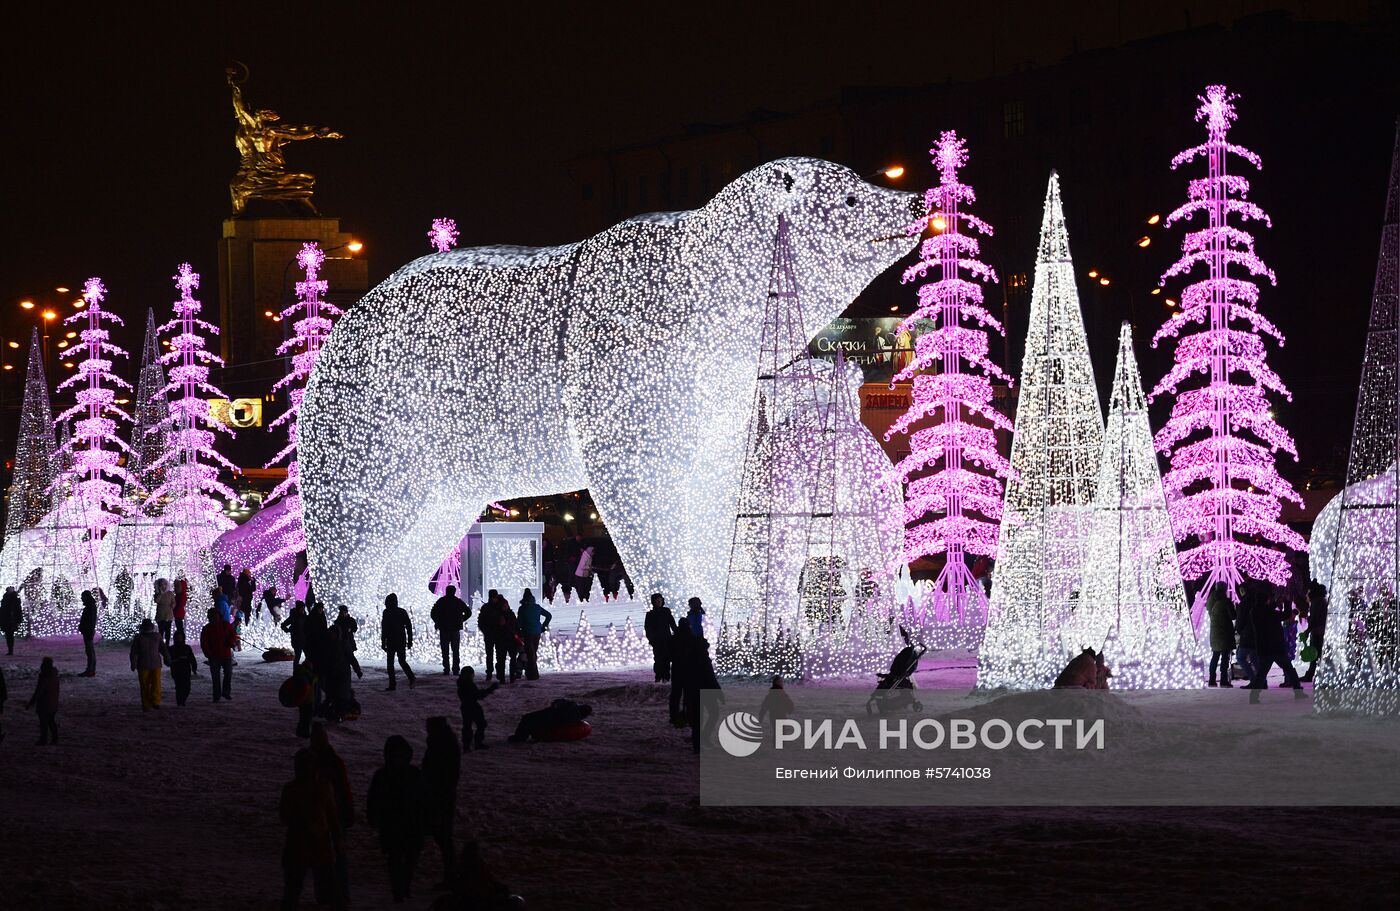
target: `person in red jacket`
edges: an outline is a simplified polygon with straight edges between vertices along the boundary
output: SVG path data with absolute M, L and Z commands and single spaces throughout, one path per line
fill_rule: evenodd
M 231 700 L 231 675 L 233 651 L 238 642 L 233 625 L 229 622 L 223 620 L 216 609 L 211 608 L 208 612 L 208 621 L 200 634 L 200 648 L 210 666 L 213 689 L 213 700 L 216 704 L 221 697 L 226 700 Z
M 174 581 L 175 605 L 173 614 L 176 632 L 185 633 L 185 619 L 187 614 L 188 596 L 188 581 L 184 576 L 180 576 Z

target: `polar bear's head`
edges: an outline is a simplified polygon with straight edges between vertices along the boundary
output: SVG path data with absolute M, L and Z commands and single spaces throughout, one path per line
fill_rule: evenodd
M 703 210 L 709 223 L 720 230 L 722 254 L 747 259 L 747 270 L 767 281 L 780 215 L 786 219 L 808 338 L 813 337 L 843 311 L 872 280 L 914 249 L 919 239 L 905 229 L 924 214 L 919 195 L 869 185 L 849 168 L 818 159 L 784 158 L 754 168 L 724 188 Z

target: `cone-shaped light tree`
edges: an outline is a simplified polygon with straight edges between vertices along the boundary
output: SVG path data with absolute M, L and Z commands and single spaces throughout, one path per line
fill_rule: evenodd
M 1260 277 L 1274 284 L 1275 274 L 1255 253 L 1253 236 L 1241 226 L 1256 222 L 1271 225 L 1268 215 L 1248 198 L 1250 183 L 1245 177 L 1227 171 L 1232 156 L 1261 168 L 1257 154 L 1228 140 L 1228 133 L 1237 116 L 1232 92 L 1214 84 L 1201 97 L 1196 119 L 1207 127 L 1207 141 L 1174 157 L 1173 169 L 1202 158 L 1206 162 L 1207 176 L 1189 181 L 1189 200 L 1169 215 L 1164 225 L 1200 217 L 1202 226 L 1185 234 L 1180 259 L 1163 275 L 1163 281 L 1196 273 L 1198 277 L 1181 291 L 1181 309 L 1159 329 L 1152 344 L 1175 338 L 1175 364 L 1153 389 L 1152 398 L 1168 394 L 1175 396 L 1170 417 L 1155 439 L 1160 452 L 1171 457 L 1171 469 L 1164 479 L 1177 541 L 1195 541 L 1181 555 L 1182 574 L 1187 580 L 1204 579 L 1202 591 L 1222 582 L 1233 600 L 1244 578 L 1285 585 L 1291 575 L 1286 550 L 1304 550 L 1303 538 L 1279 521 L 1282 500 L 1302 503 L 1299 495 L 1276 471 L 1275 454 L 1282 450 L 1297 459 L 1292 437 L 1275 420 L 1268 395 L 1292 396 L 1268 363 L 1264 335 L 1283 343 L 1281 331 L 1257 310 Z
M 321 299 L 328 289 L 328 282 L 317 277 L 326 257 L 315 243 L 305 243 L 296 259 L 305 272 L 305 279 L 296 284 L 298 303 L 282 311 L 282 319 L 293 319 L 294 334 L 278 348 L 278 355 L 293 352 L 290 371 L 273 387 L 275 391 L 287 389 L 288 409 L 269 426 L 275 428 L 285 424 L 288 429 L 288 444 L 268 463 L 269 467 L 286 460 L 288 476 L 269 494 L 267 504 L 286 497 L 286 512 L 267 528 L 273 540 L 268 553 L 255 568 L 259 570 L 282 558 L 302 552 L 306 546 L 302 517 L 297 454 L 297 417 L 307 382 L 324 341 L 333 327 L 332 319 L 342 313 L 340 308 Z
M 1330 610 L 1315 693 L 1319 707 L 1393 715 L 1400 711 L 1400 667 L 1393 658 L 1397 651 L 1396 592 L 1400 592 L 1400 484 L 1396 483 L 1400 448 L 1400 128 L 1396 134 L 1346 482 L 1342 491 L 1323 509 L 1313 528 L 1310 565 L 1312 576 L 1328 588 Z
M 159 514 L 160 501 L 149 494 L 164 482 L 165 469 L 155 467 L 167 450 L 169 404 L 166 389 L 165 373 L 161 360 L 159 331 L 153 309 L 149 309 L 133 411 L 134 417 L 131 440 L 131 455 L 128 466 L 136 481 L 126 493 L 128 499 L 143 503 L 142 511 L 148 515 Z
M 159 426 L 167 433 L 167 450 L 151 467 L 164 473 L 164 481 L 151 492 L 151 499 L 164 500 L 163 521 L 173 546 L 168 549 L 168 566 L 161 567 L 175 573 L 183 571 L 192 578 L 204 570 L 201 554 L 219 534 L 233 526 L 215 495 L 230 499 L 236 494 L 218 478 L 221 468 L 236 473 L 237 467 L 216 451 L 216 429 L 232 434 L 230 427 L 209 420 L 209 398 L 227 398 L 226 394 L 209 382 L 210 364 L 222 365 L 222 359 L 206 349 L 203 332 L 218 334 L 219 328 L 199 317 L 202 305 L 193 295 L 201 278 L 184 262 L 173 279 L 181 295 L 174 305 L 174 318 L 158 328 L 168 336 L 170 350 L 159 359 L 168 369 L 169 382 L 156 393 L 162 401 L 171 396 L 166 417 Z
M 71 490 L 58 510 L 62 527 L 83 531 L 82 536 L 72 538 L 70 559 L 95 582 L 100 548 L 105 532 L 131 510 L 131 504 L 122 497 L 123 486 L 137 481 L 121 463 L 122 455 L 130 450 L 117 433 L 117 421 L 132 422 L 131 416 L 115 404 L 117 389 L 131 390 L 131 386 L 112 372 L 113 358 L 127 353 L 109 341 L 110 334 L 104 323 L 123 324 L 121 319 L 101 306 L 107 291 L 98 277 L 87 280 L 83 293 L 85 308 L 64 321 L 86 323 L 79 335 L 85 356 L 74 374 L 57 386 L 59 392 L 74 388 L 76 404 L 57 416 L 56 424 L 75 418 L 72 436 L 59 450 L 59 457 L 71 452 L 72 464 L 55 482 L 55 489 L 67 488 Z
M 1103 435 L 1102 414 L 1076 285 L 1057 173 L 1051 172 L 1046 192 L 1010 462 L 1016 474 L 1007 482 L 986 638 L 979 652 L 979 686 L 1019 688 L 1049 685 L 1063 666 L 1057 632 L 1081 598 L 1082 571 L 1098 474 Z
M 986 598 L 967 564 L 967 554 L 994 556 L 1002 505 L 1001 479 L 1013 475 L 1010 462 L 997 451 L 996 429 L 1010 429 L 1012 423 L 994 407 L 990 376 L 1010 382 L 1010 378 L 990 360 L 987 329 L 1005 331 L 983 304 L 982 281 L 997 281 L 993 269 L 979 260 L 980 244 L 976 234 L 991 235 L 992 227 L 963 209 L 976 201 L 974 188 L 961 182 L 958 172 L 969 160 L 964 141 L 953 131 L 944 131 L 930 151 L 941 181 L 925 193 L 926 216 L 909 227 L 912 232 L 932 231 L 921 244 L 919 261 L 904 271 L 903 282 L 921 281 L 916 310 L 900 324 L 899 331 L 911 330 L 918 321 L 931 320 L 936 328 L 919 336 L 911 362 L 891 382 L 912 379 L 912 404 L 885 434 L 909 433 L 911 452 L 895 468 L 907 486 L 902 521 L 906 526 L 905 556 L 908 561 L 941 554 L 945 560 L 929 603 L 935 623 L 980 628 L 986 623 Z M 915 430 L 914 426 L 931 418 L 932 425 Z
M 1200 688 L 1202 676 L 1151 429 L 1130 326 L 1122 324 L 1085 565 L 1082 595 L 1062 633 L 1062 663 L 1085 647 L 1104 652 L 1113 671 L 1113 687 L 1123 689 L 1170 688 Z
M 25 554 L 22 544 L 22 533 L 39 525 L 51 513 L 54 496 L 52 489 L 55 476 L 55 445 L 54 423 L 38 334 L 36 329 L 32 331 L 24 394 L 22 402 L 7 508 L 4 541 L 5 549 L 4 584 L 17 584 L 29 568 L 21 565 L 32 560 L 33 554 Z

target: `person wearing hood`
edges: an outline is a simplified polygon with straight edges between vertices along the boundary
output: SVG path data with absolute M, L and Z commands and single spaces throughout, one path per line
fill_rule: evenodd
M 175 635 L 174 643 L 169 649 L 169 663 L 176 694 L 177 706 L 184 706 L 187 701 L 191 686 L 192 677 L 197 675 L 197 660 L 192 648 L 188 645 L 183 631 L 177 631 Z
M 98 619 L 98 609 L 96 599 L 91 590 L 84 590 L 81 596 L 82 610 L 79 621 L 78 629 L 83 641 L 87 663 L 86 670 L 77 676 L 86 677 L 94 677 L 96 673 L 96 656 L 94 642 Z
M 154 600 L 156 623 L 158 628 L 161 641 L 168 646 L 172 640 L 172 631 L 175 615 L 176 596 L 167 579 L 156 579 Z
M 52 657 L 46 657 L 42 660 L 33 695 L 26 704 L 26 708 L 35 710 L 38 717 L 40 732 L 39 746 L 49 744 L 51 735 L 53 744 L 58 745 L 58 730 L 56 722 L 56 715 L 59 705 L 60 678 Z
M 185 625 L 188 603 L 188 580 L 183 576 L 178 576 L 174 583 L 175 604 L 173 614 L 176 632 L 186 633 Z
M 310 750 L 316 760 L 316 771 L 320 778 L 330 784 L 334 795 L 338 821 L 343 832 L 354 824 L 354 798 L 346 765 L 331 743 L 325 725 L 318 721 L 310 729 Z M 349 900 L 349 865 L 344 839 L 336 849 L 333 882 L 323 878 L 315 882 L 316 903 L 345 907 Z
M 399 605 L 396 593 L 391 593 L 385 597 L 385 605 L 381 620 L 381 646 L 387 657 L 387 673 L 390 680 L 386 691 L 396 690 L 396 681 L 394 662 L 396 657 L 407 679 L 409 688 L 413 688 L 415 684 L 415 676 L 406 659 L 406 652 L 413 646 L 413 630 L 410 615 Z
M 381 848 L 386 857 L 392 896 L 397 902 L 411 898 L 411 883 L 421 850 L 424 836 L 424 791 L 421 771 L 412 764 L 413 749 L 402 736 L 394 735 L 387 739 L 384 748 L 384 765 L 374 773 L 367 796 L 366 806 L 368 823 L 379 832 Z
M 301 663 L 305 647 L 306 625 L 307 615 L 304 602 L 297 600 L 287 619 L 280 625 L 282 630 L 289 633 L 294 663 Z
M 536 602 L 530 589 L 524 589 L 517 613 L 517 628 L 521 635 L 525 654 L 525 677 L 529 680 L 539 680 L 539 675 L 537 659 L 539 642 L 542 634 L 548 630 L 552 614 Z
M 23 622 L 23 611 L 21 599 L 15 587 L 9 585 L 0 601 L 0 630 L 4 635 L 8 654 L 13 656 L 15 637 Z
M 161 706 L 161 672 L 164 665 L 169 663 L 170 654 L 151 619 L 142 619 L 138 633 L 133 639 L 130 650 L 131 669 L 138 674 L 143 712 Z
M 441 852 L 444 871 L 444 881 L 438 888 L 446 888 L 453 878 L 455 859 L 454 831 L 462 752 L 457 748 L 457 740 L 445 716 L 433 716 L 426 719 L 427 744 L 422 763 L 422 776 L 424 791 L 424 824 L 426 833 L 435 841 Z
M 1235 647 L 1235 608 L 1227 596 L 1225 583 L 1217 583 L 1212 586 L 1207 599 L 1206 609 L 1209 619 L 1209 636 L 1212 656 L 1209 668 L 1208 686 L 1217 686 L 1217 665 L 1220 673 L 1219 687 L 1231 687 L 1231 655 Z
M 318 773 L 317 756 L 309 749 L 299 749 L 295 755 L 293 780 L 284 785 L 279 804 L 279 817 L 287 829 L 282 855 L 284 886 L 281 905 L 282 911 L 293 911 L 299 906 L 306 873 L 310 869 L 317 884 L 334 883 L 337 857 L 344 853 L 344 832 L 340 824 L 333 784 Z M 337 906 L 343 906 L 343 898 L 338 896 Z
M 691 634 L 697 638 L 704 638 L 703 626 L 705 613 L 700 597 L 691 597 L 688 601 L 688 611 L 685 619 L 690 628 Z

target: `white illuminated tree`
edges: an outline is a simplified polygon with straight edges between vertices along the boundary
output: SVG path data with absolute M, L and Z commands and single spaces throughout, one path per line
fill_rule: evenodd
M 1318 706 L 1391 713 L 1400 709 L 1395 692 L 1400 689 L 1400 669 L 1396 665 L 1395 593 L 1400 590 L 1400 490 L 1396 485 L 1400 453 L 1400 134 L 1397 130 L 1392 162 L 1345 489 L 1322 510 L 1315 524 L 1311 548 L 1311 575 L 1328 588 L 1330 609 L 1316 689 Z
M 1174 539 L 1129 323 L 1122 324 L 1086 557 L 1083 588 L 1060 635 L 1059 666 L 1087 647 L 1104 653 L 1114 674 L 1112 686 L 1119 689 L 1198 688 L 1203 685 L 1198 653 L 1174 543 Z
M 55 474 L 54 454 L 56 447 L 52 412 L 38 334 L 36 329 L 32 331 L 24 394 L 21 407 L 13 469 L 7 504 L 4 545 L 4 579 L 6 584 L 19 584 L 29 572 L 35 555 L 32 541 L 27 542 L 24 533 L 39 526 L 51 513 L 54 497 L 51 489 Z
M 1078 598 L 1103 438 L 1102 414 L 1075 280 L 1057 174 L 1051 173 L 1046 193 L 1011 453 L 1012 476 L 1007 482 L 987 631 L 979 656 L 978 685 L 986 687 L 1035 687 L 1051 683 L 1063 665 L 1056 642 L 1057 632 Z

